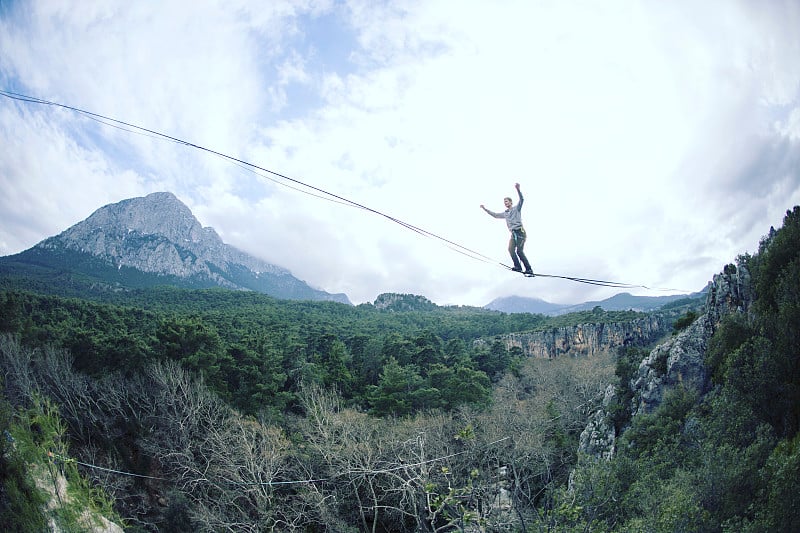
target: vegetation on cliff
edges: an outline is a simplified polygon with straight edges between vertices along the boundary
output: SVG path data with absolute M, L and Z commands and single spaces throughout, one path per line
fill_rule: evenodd
M 574 474 L 571 489 L 561 489 L 560 523 L 568 530 L 619 531 L 688 531 L 751 532 L 800 530 L 800 513 L 791 496 L 800 490 L 800 261 L 800 208 L 796 207 L 785 216 L 783 227 L 762 239 L 757 255 L 739 258 L 751 274 L 756 297 L 750 313 L 732 313 L 723 318 L 711 341 L 705 359 L 711 378 L 711 391 L 701 397 L 680 385 L 670 392 L 655 412 L 628 418 L 623 407 L 632 396 L 628 385 L 642 354 L 620 359 L 618 369 L 621 397 L 614 421 L 622 433 L 614 458 L 608 462 L 584 456 Z

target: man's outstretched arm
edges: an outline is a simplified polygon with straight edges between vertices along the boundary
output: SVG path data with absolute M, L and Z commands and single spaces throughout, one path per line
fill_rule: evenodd
M 487 209 L 482 203 L 479 207 L 491 216 L 495 218 L 504 218 L 504 215 L 501 213 L 496 213 Z

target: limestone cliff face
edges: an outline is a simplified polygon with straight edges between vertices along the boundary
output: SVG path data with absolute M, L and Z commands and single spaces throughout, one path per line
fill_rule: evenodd
M 651 412 L 660 404 L 665 392 L 679 384 L 702 395 L 707 391 L 709 377 L 704 363 L 709 341 L 724 316 L 734 313 L 748 313 L 752 305 L 753 297 L 750 274 L 745 265 L 740 262 L 736 265 L 728 265 L 722 273 L 715 275 L 710 283 L 704 308 L 705 312 L 685 330 L 656 348 L 641 362 L 637 374 L 631 382 L 631 388 L 635 394 L 632 412 L 634 416 L 641 412 Z
M 602 322 L 581 324 L 574 326 L 554 328 L 546 331 L 508 334 L 496 337 L 508 348 L 519 347 L 525 356 L 543 358 L 553 358 L 565 355 L 574 356 L 595 356 L 623 345 L 645 345 L 653 342 L 668 332 L 672 322 L 666 315 L 653 314 L 625 322 Z M 483 339 L 475 342 L 479 345 L 491 342 Z
M 653 411 L 660 405 L 666 392 L 679 385 L 702 395 L 709 391 L 709 376 L 704 361 L 709 341 L 720 322 L 727 315 L 733 313 L 749 313 L 752 306 L 753 296 L 750 273 L 744 264 L 738 261 L 736 265 L 728 265 L 722 273 L 715 275 L 710 283 L 703 313 L 686 329 L 655 348 L 643 359 L 629 385 L 634 394 L 630 408 L 632 416 Z M 608 388 L 600 410 L 592 416 L 580 439 L 580 451 L 599 457 L 609 457 L 613 455 L 616 437 L 609 415 L 605 409 L 614 398 L 615 392 L 613 387 Z
M 704 363 L 704 358 L 713 329 L 707 313 L 693 322 L 687 329 L 658 346 L 641 362 L 636 375 L 631 382 L 631 388 L 635 394 L 631 411 L 633 415 L 650 412 L 659 406 L 666 391 L 680 384 L 700 394 L 707 392 L 708 384 L 708 376 Z

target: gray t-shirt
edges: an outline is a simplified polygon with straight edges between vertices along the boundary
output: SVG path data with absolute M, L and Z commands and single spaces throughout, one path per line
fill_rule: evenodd
M 521 212 L 521 208 L 524 200 L 521 192 L 518 190 L 519 199 L 518 203 L 510 208 L 505 210 L 504 212 L 498 213 L 486 209 L 487 213 L 496 218 L 505 218 L 509 230 L 511 231 L 522 228 Z

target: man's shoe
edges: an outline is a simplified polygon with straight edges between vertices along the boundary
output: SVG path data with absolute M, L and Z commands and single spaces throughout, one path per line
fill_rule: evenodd
M 522 269 L 519 267 L 513 267 L 511 270 L 515 272 L 522 272 Z
M 535 275 L 533 271 L 529 269 L 530 270 L 526 270 L 523 274 L 528 277 L 535 277 Z

